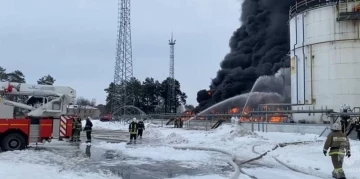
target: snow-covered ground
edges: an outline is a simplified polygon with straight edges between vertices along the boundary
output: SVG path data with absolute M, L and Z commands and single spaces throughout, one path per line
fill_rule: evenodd
M 279 133 L 264 133 L 260 132 L 250 133 L 240 128 L 229 125 L 225 125 L 221 126 L 217 129 L 209 131 L 191 130 L 172 128 L 164 128 L 151 124 L 146 124 L 146 129 L 144 133 L 143 141 L 150 141 L 150 142 L 131 147 L 123 143 L 108 143 L 100 141 L 92 143 L 92 148 L 115 151 L 123 156 L 127 156 L 133 160 L 118 161 L 133 165 L 139 165 L 155 163 L 164 163 L 170 165 L 175 164 L 182 167 L 200 169 L 202 167 L 219 168 L 219 171 L 210 172 L 198 176 L 190 175 L 177 175 L 175 179 L 183 179 L 187 178 L 196 179 L 221 179 L 228 178 L 232 171 L 227 170 L 221 171 L 221 169 L 228 167 L 226 160 L 229 156 L 214 152 L 186 150 L 175 150 L 170 146 L 196 146 L 222 149 L 236 154 L 238 160 L 237 164 L 260 155 L 255 153 L 262 153 L 270 150 L 280 143 L 285 143 L 305 141 L 310 142 L 306 144 L 290 145 L 284 147 L 280 147 L 259 160 L 254 162 L 250 165 L 246 165 L 242 166 L 242 170 L 247 174 L 255 176 L 259 179 L 286 179 L 290 178 L 295 179 L 300 179 L 305 178 L 310 179 L 331 177 L 332 165 L 329 157 L 325 157 L 322 153 L 323 143 L 324 138 L 311 134 Z M 96 168 L 76 168 L 78 162 L 91 162 L 91 158 L 82 157 L 83 152 L 77 153 L 78 156 L 73 156 L 61 155 L 55 151 L 49 149 L 54 149 L 64 147 L 75 148 L 64 143 L 56 142 L 44 146 L 45 150 L 30 150 L 0 153 L 0 166 L 4 170 L 0 170 L 0 176 L 9 179 L 18 179 L 28 176 L 28 178 L 40 179 L 44 178 L 63 179 L 74 178 L 78 179 L 87 178 L 105 179 L 119 178 Z M 360 170 L 360 142 L 356 141 L 351 141 L 352 147 L 352 154 L 351 158 L 345 160 L 344 168 L 348 178 L 359 178 Z M 97 120 L 92 120 L 94 126 L 94 130 L 127 130 L 128 125 L 111 122 L 101 122 Z M 299 173 L 289 169 L 277 162 L 275 158 L 291 167 L 311 175 Z M 240 178 L 248 178 L 244 174 Z
M 325 157 L 322 152 L 324 137 L 312 134 L 280 133 L 264 133 L 260 132 L 250 133 L 229 125 L 224 125 L 215 130 L 209 131 L 190 130 L 171 128 L 162 128 L 148 123 L 144 134 L 144 138 L 154 139 L 162 141 L 162 145 L 181 146 L 203 146 L 227 150 L 236 154 L 239 160 L 244 161 L 259 155 L 253 152 L 253 146 L 256 152 L 262 153 L 270 150 L 280 143 L 287 143 L 305 141 L 310 142 L 306 144 L 290 145 L 285 147 L 281 147 L 271 152 L 258 162 L 263 164 L 267 167 L 248 168 L 242 169 L 246 172 L 259 178 L 323 178 L 331 177 L 332 164 L 329 156 Z M 152 158 L 152 156 L 161 160 L 191 161 L 194 163 L 198 161 L 208 160 L 212 159 L 203 152 L 191 151 L 187 151 L 182 154 L 173 156 L 171 151 L 174 150 L 169 147 L 157 147 L 145 146 L 137 148 L 136 152 L 131 149 L 127 150 L 120 144 L 98 144 L 105 148 L 117 148 L 122 151 L 126 152 L 130 155 L 141 155 Z M 352 147 L 352 157 L 345 159 L 344 167 L 347 175 L 350 179 L 360 174 L 360 141 L 351 141 Z M 113 129 L 117 130 L 126 129 L 127 125 L 116 123 L 100 123 L 94 122 L 102 128 L 107 128 L 106 124 L 111 126 L 107 129 Z M 306 175 L 292 171 L 276 162 L 273 157 L 290 166 L 303 172 L 316 175 L 314 176 Z
M 108 174 L 103 173 L 100 171 L 92 170 L 92 171 L 77 165 L 79 162 L 83 162 L 88 159 L 81 157 L 81 155 L 77 156 L 69 156 L 65 157 L 62 155 L 58 155 L 57 152 L 44 150 L 26 150 L 22 151 L 5 152 L 0 153 L 0 174 L 1 178 L 12 179 L 20 179 L 24 178 L 33 179 L 50 179 L 48 178 L 57 179 L 118 179 L 118 177 Z M 59 148 L 64 148 L 64 143 L 56 143 L 51 145 L 54 146 L 58 145 Z M 67 147 L 68 150 L 73 150 L 73 147 Z

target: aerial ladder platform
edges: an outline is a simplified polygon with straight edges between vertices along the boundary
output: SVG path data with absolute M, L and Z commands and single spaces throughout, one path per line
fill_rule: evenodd
M 33 143 L 38 144 L 38 143 L 49 142 L 53 139 L 59 139 L 70 138 L 72 134 L 74 116 L 67 116 L 67 106 L 73 104 L 76 98 L 76 92 L 73 88 L 65 86 L 60 86 L 42 85 L 21 83 L 9 82 L 0 82 L 0 147 L 3 151 L 14 150 L 20 150 Z M 13 115 L 15 107 L 20 108 L 25 112 L 25 116 L 18 117 Z M 29 97 L 26 103 L 17 101 L 15 96 L 27 96 Z

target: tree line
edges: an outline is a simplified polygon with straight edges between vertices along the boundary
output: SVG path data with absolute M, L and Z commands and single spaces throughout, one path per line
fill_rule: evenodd
M 125 105 L 133 105 L 137 107 L 147 114 L 154 113 L 169 113 L 176 112 L 180 105 L 186 105 L 187 96 L 180 88 L 180 84 L 178 80 L 174 79 L 175 83 L 175 97 L 170 97 L 168 93 L 169 88 L 172 81 L 172 78 L 167 78 L 161 82 L 151 77 L 147 77 L 144 81 L 141 81 L 134 77 L 132 77 L 126 85 L 125 83 L 127 94 L 132 94 L 126 96 L 132 99 L 126 100 L 131 102 Z M 108 114 L 111 110 L 111 106 L 113 102 L 117 102 L 121 97 L 116 97 L 115 87 L 117 88 L 114 83 L 110 83 L 108 87 L 104 90 L 107 94 L 105 109 Z
M 162 81 L 156 80 L 153 78 L 149 77 L 142 81 L 138 80 L 137 78 L 133 78 L 128 82 L 126 91 L 133 93 L 131 98 L 132 104 L 127 105 L 133 105 L 137 107 L 146 113 L 169 113 L 177 111 L 179 106 L 184 105 L 187 110 L 193 110 L 194 106 L 190 105 L 186 105 L 187 95 L 181 91 L 179 81 L 175 79 L 175 98 L 169 98 L 168 92 L 172 78 L 167 78 Z M 115 98 L 114 90 L 115 92 L 115 87 L 114 83 L 110 83 L 108 87 L 104 89 L 107 94 L 106 100 L 106 104 L 97 104 L 92 100 L 79 96 L 76 101 L 76 105 L 88 106 L 92 106 L 98 108 L 102 114 L 106 113 L 110 113 L 111 109 L 111 105 Z M 21 83 L 26 83 L 25 75 L 19 70 L 9 72 L 4 68 L 0 66 L 0 81 L 5 81 Z M 37 80 L 37 84 L 46 85 L 52 85 L 56 82 L 55 78 L 48 74 L 41 77 Z M 10 100 L 26 103 L 29 97 L 25 96 L 5 96 Z M 21 109 L 15 108 L 16 113 L 20 113 Z

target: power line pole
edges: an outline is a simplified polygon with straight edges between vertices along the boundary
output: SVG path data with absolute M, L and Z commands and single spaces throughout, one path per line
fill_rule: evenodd
M 126 114 L 125 106 L 134 104 L 133 91 L 134 93 L 132 86 L 129 86 L 129 82 L 133 76 L 132 49 L 131 36 L 130 13 L 130 0 L 118 0 L 118 32 L 117 36 L 116 57 L 114 77 L 114 89 L 112 97 L 111 109 L 111 113 Z M 118 111 L 122 108 L 123 110 Z
M 176 98 L 175 87 L 174 68 L 174 48 L 176 40 L 173 39 L 173 35 L 172 33 L 171 38 L 169 41 L 170 49 L 170 56 L 169 75 L 169 80 L 170 80 L 168 84 L 167 105 L 167 112 L 174 113 L 176 112 Z

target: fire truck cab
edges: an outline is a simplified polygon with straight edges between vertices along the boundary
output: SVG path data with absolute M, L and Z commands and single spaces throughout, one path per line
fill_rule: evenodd
M 20 150 L 32 143 L 49 142 L 53 139 L 60 139 L 72 137 L 72 127 L 74 118 L 70 116 L 66 116 L 67 112 L 67 106 L 74 103 L 76 96 L 76 91 L 70 87 L 62 86 L 38 85 L 8 82 L 0 82 L 0 147 L 2 151 L 16 150 Z M 25 113 L 25 116 L 18 117 L 13 115 L 14 107 L 22 108 Z M 24 103 L 19 102 L 18 97 L 20 96 L 29 96 L 28 100 Z

